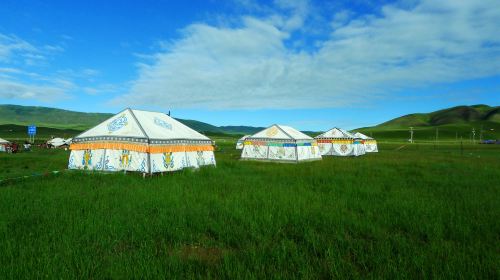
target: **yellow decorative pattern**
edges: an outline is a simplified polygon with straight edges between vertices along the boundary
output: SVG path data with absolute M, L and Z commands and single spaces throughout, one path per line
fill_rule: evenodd
M 266 131 L 266 135 L 269 137 L 272 137 L 276 135 L 277 135 L 278 132 L 278 128 L 274 126 L 270 128 Z

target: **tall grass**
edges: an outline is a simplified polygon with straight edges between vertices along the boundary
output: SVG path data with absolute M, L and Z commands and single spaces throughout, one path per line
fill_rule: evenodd
M 499 278 L 500 188 L 500 149 L 493 146 L 466 146 L 463 153 L 456 145 L 439 146 L 427 145 L 382 145 L 380 153 L 357 158 L 326 158 L 322 161 L 297 164 L 284 164 L 238 161 L 239 155 L 230 142 L 216 153 L 218 167 L 184 171 L 144 179 L 136 174 L 113 174 L 66 172 L 61 174 L 3 182 L 0 191 L 0 279 L 37 278 L 252 278 L 298 278 L 307 279 L 330 278 Z M 50 152 L 37 151 L 29 155 L 0 155 L 0 169 L 9 168 L 11 173 L 21 172 L 26 164 L 30 170 L 44 171 L 46 165 L 52 163 L 63 169 L 68 155 L 63 151 Z

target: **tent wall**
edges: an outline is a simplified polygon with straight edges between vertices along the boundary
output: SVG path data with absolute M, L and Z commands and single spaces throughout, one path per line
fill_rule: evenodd
M 376 140 L 365 140 L 364 147 L 365 145 L 365 151 L 368 152 L 378 152 L 378 148 Z
M 268 146 L 260 145 L 245 144 L 242 153 L 242 158 L 255 159 L 267 159 L 268 157 Z
M 260 160 L 283 161 L 288 161 L 293 162 L 305 160 L 320 160 L 321 158 L 318 146 L 314 143 L 309 142 L 293 143 L 285 143 L 281 142 L 279 143 L 271 141 L 246 141 L 242 153 L 242 159 L 255 159 Z
M 6 146 L 4 144 L 0 144 L 0 152 L 6 152 Z
M 354 149 L 354 145 L 352 144 L 332 144 L 331 154 L 329 155 L 340 156 L 354 156 L 355 154 Z
M 104 154 L 105 149 L 97 149 L 93 150 L 75 150 L 71 151 L 68 165 L 68 169 L 73 169 L 96 170 L 103 170 Z
M 278 146 L 270 146 L 268 147 L 269 151 L 268 160 L 291 161 L 296 161 L 297 159 L 296 151 L 295 147 L 290 146 L 286 147 Z
M 125 150 L 105 149 L 98 149 L 94 150 L 72 150 L 68 166 L 69 169 L 78 169 L 106 171 L 135 171 L 145 173 L 153 173 L 179 170 L 188 167 L 197 167 L 205 165 L 215 165 L 215 159 L 213 151 L 202 151 L 153 153 L 148 155 L 148 153 Z
M 365 148 L 365 146 L 363 142 L 359 140 L 355 140 L 353 145 L 354 147 L 354 154 L 355 156 L 364 155 L 366 153 Z
M 148 172 L 148 157 L 147 153 L 138 152 L 126 150 L 122 150 L 106 149 L 105 155 L 105 159 L 103 165 L 103 171 L 131 171 Z
M 315 145 L 311 145 L 313 146 L 298 146 L 297 149 L 298 155 L 298 159 L 299 161 L 304 160 L 310 160 L 321 159 L 321 155 L 319 149 L 319 147 Z
M 240 150 L 243 149 L 244 145 L 243 141 L 238 141 L 236 144 L 236 149 Z
M 350 140 L 318 140 L 318 144 L 321 155 L 344 156 L 357 156 L 362 155 L 365 153 L 363 145 L 359 142 L 354 141 Z

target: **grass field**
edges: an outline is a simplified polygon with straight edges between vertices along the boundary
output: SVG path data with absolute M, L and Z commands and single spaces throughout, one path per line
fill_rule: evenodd
M 283 164 L 240 161 L 232 141 L 225 139 L 217 142 L 221 150 L 216 153 L 217 167 L 183 171 L 144 179 L 136 174 L 113 174 L 70 172 L 0 182 L 0 279 L 67 278 L 77 279 L 128 278 L 160 278 L 165 279 L 206 278 L 281 278 L 322 279 L 341 278 L 390 278 L 498 279 L 500 275 L 500 146 L 466 145 L 462 151 L 458 145 L 430 145 L 381 144 L 379 153 L 356 158 L 326 158 L 322 161 L 297 164 Z M 62 150 L 38 150 L 33 152 L 14 155 L 0 154 L 0 179 L 65 169 L 69 152 Z

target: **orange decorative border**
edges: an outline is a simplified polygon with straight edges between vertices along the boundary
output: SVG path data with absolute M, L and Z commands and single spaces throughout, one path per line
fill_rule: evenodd
M 151 146 L 136 144 L 113 142 L 108 142 L 104 143 L 75 143 L 70 145 L 70 150 L 88 150 L 103 149 L 122 150 L 126 150 L 139 152 L 146 153 L 146 152 L 153 153 L 178 152 L 206 151 L 214 151 L 214 147 L 211 145 L 175 145 L 155 146 Z
M 149 152 L 152 153 L 177 152 L 183 152 L 204 151 L 214 151 L 214 147 L 211 145 L 171 145 L 169 146 L 150 146 L 149 148 Z

